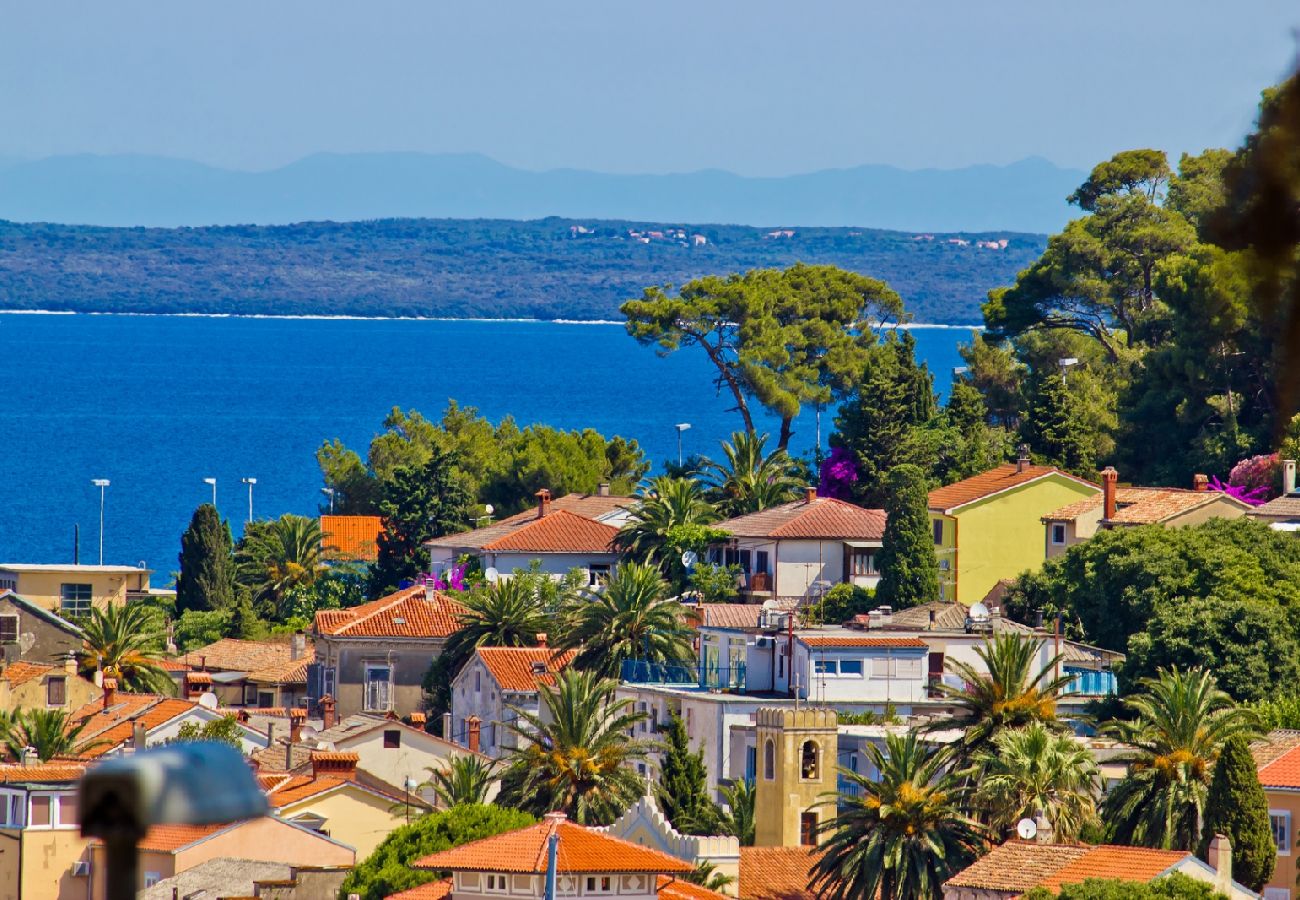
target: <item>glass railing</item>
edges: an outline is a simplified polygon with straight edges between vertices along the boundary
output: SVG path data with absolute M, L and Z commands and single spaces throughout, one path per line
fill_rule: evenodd
M 624 683 L 637 684 L 654 684 L 692 686 L 721 691 L 743 691 L 745 687 L 745 667 L 743 663 L 730 666 L 702 663 L 695 666 L 649 662 L 641 660 L 624 660 L 621 667 L 621 679 Z

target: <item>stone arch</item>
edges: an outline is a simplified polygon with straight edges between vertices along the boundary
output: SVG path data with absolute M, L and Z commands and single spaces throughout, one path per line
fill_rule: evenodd
M 816 741 L 809 739 L 802 744 L 800 756 L 800 777 L 805 780 L 818 780 L 820 776 L 821 755 L 820 747 Z

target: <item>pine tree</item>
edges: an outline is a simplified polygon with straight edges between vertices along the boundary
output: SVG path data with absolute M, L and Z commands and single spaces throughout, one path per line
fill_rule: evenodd
M 664 755 L 656 794 L 660 807 L 675 829 L 684 834 L 711 835 L 724 833 L 722 810 L 708 796 L 706 771 L 702 751 L 692 752 L 684 724 L 675 713 L 671 718 L 667 733 L 666 751 Z
M 232 605 L 235 599 L 236 586 L 232 536 L 227 522 L 222 521 L 215 506 L 205 503 L 195 510 L 190 525 L 181 537 L 181 551 L 178 558 L 180 571 L 176 583 L 176 612 L 222 610 Z
M 1068 389 L 1063 376 L 1058 371 L 1038 374 L 1031 380 L 1028 415 L 1022 426 L 1022 438 L 1036 454 L 1050 463 L 1073 472 L 1091 475 L 1097 465 L 1085 422 L 1075 398 Z
M 1259 782 L 1256 765 L 1245 737 L 1236 735 L 1224 742 L 1214 769 L 1206 800 L 1203 830 L 1198 855 L 1206 859 L 1209 843 L 1217 833 L 1226 835 L 1232 843 L 1233 879 L 1255 891 L 1260 891 L 1273 874 L 1278 849 L 1273 838 L 1269 817 L 1268 801 Z
M 435 449 L 428 462 L 417 468 L 400 468 L 382 484 L 379 511 L 384 520 L 384 528 L 379 537 L 377 560 L 371 571 L 371 595 L 377 596 L 394 591 L 403 580 L 411 579 L 428 570 L 430 557 L 427 549 L 422 546 L 424 541 L 466 529 L 469 519 L 472 499 L 452 454 Z
M 932 601 L 939 597 L 938 563 L 933 544 L 933 534 L 928 512 L 928 494 L 925 476 L 921 469 L 912 465 L 900 465 L 891 470 L 886 479 L 887 496 L 886 507 L 887 519 L 880 556 L 881 580 L 874 595 L 879 604 L 901 609 Z

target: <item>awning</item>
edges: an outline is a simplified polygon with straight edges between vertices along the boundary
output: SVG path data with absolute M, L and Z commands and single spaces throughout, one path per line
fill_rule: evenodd
M 843 541 L 844 545 L 854 548 L 864 548 L 869 549 L 882 547 L 882 542 L 876 541 Z

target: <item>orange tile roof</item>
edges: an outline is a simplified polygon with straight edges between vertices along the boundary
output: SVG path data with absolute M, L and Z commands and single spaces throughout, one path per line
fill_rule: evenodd
M 169 672 L 187 672 L 190 668 L 188 664 L 175 659 L 159 659 L 155 661 L 159 668 Z
M 97 699 L 73 712 L 70 718 L 73 723 L 85 721 L 86 725 L 81 734 L 81 740 L 96 744 L 83 755 L 91 757 L 101 756 L 131 739 L 135 723 L 142 723 L 147 730 L 151 730 L 198 707 L 197 702 L 153 694 L 127 694 L 118 692 L 108 710 L 103 709 L 102 699 Z
M 336 789 L 353 782 L 350 779 L 334 775 L 302 775 L 290 777 L 279 783 L 268 794 L 268 799 L 272 808 L 279 809 Z
M 191 667 L 199 667 L 209 670 L 244 671 L 251 672 L 287 661 L 292 654 L 288 640 L 262 641 L 223 638 L 213 643 L 189 652 L 177 660 Z
M 374 601 L 350 609 L 318 612 L 315 619 L 315 631 L 324 635 L 352 637 L 445 638 L 460 629 L 459 617 L 466 611 L 462 605 L 445 592 L 434 592 L 432 600 L 427 599 L 423 586 L 414 586 Z
M 796 638 L 809 647 L 871 647 L 894 648 L 927 648 L 927 644 L 919 638 L 898 638 L 876 637 L 812 635 L 801 636 L 796 633 Z
M 516 692 L 536 692 L 539 684 L 554 686 L 556 682 L 554 674 L 564 670 L 578 653 L 575 649 L 556 653 L 555 649 L 542 647 L 481 647 L 475 651 L 501 690 Z M 533 672 L 533 663 L 542 663 L 546 668 L 545 674 L 538 675 Z
M 739 603 L 703 603 L 686 607 L 688 614 L 695 622 L 697 627 L 740 628 L 755 628 L 763 609 L 760 605 Z
M 35 663 L 19 660 L 5 666 L 0 672 L 0 678 L 9 682 L 11 686 L 17 686 L 33 680 L 42 678 L 55 669 L 53 665 Z M 63 667 L 59 666 L 62 672 Z
M 315 652 L 314 647 L 308 647 L 305 653 L 296 660 L 290 659 L 249 673 L 248 680 L 255 683 L 270 684 L 298 684 L 305 685 L 307 680 L 307 667 L 315 661 Z
M 377 516 L 355 515 L 323 515 L 319 517 L 322 536 L 322 547 L 327 558 L 361 562 L 371 562 L 377 559 L 378 548 L 377 541 L 383 529 L 382 517 Z
M 717 523 L 714 527 L 727 531 L 737 537 L 787 539 L 803 539 L 820 538 L 873 541 L 882 540 L 887 516 L 883 510 L 865 508 L 833 498 L 817 497 L 810 502 L 802 500 L 784 504 Z
M 1102 503 L 1102 494 L 1099 492 L 1094 495 L 1068 504 L 1042 517 L 1042 521 L 1065 522 L 1075 521 L 1080 517 L 1098 510 Z M 1116 492 L 1117 503 L 1130 503 L 1139 502 L 1143 493 L 1150 489 L 1129 487 L 1117 487 Z
M 810 900 L 815 894 L 809 889 L 810 871 L 820 855 L 815 847 L 755 847 L 741 846 L 740 851 L 738 894 L 741 900 Z
M 1150 491 L 1144 499 L 1126 506 L 1121 503 L 1114 517 L 1108 521 L 1117 524 L 1156 524 L 1214 503 L 1225 503 L 1230 506 L 1237 506 L 1243 513 L 1251 507 L 1247 504 L 1219 491 L 1200 491 L 1169 489 L 1163 489 L 1158 491 Z
M 451 894 L 453 887 L 452 879 L 443 879 L 433 881 L 386 896 L 385 900 L 443 900 Z
M 1189 855 L 1186 851 L 1163 850 L 1124 846 L 1103 846 L 1092 847 L 1087 853 L 1068 863 L 1051 876 L 1041 881 L 1039 885 L 1055 892 L 1063 885 L 1081 883 L 1090 878 L 1101 878 L 1144 883 L 1149 882 L 1162 875 Z
M 611 545 L 619 530 L 610 525 L 592 520 L 564 510 L 551 511 L 544 518 L 536 518 L 502 536 L 482 545 L 481 550 L 551 553 L 612 553 Z
M 1261 785 L 1266 788 L 1300 789 L 1300 746 L 1293 746 L 1271 761 L 1259 768 L 1258 775 Z
M 929 510 L 947 512 L 1005 490 L 1011 489 L 1054 474 L 1099 491 L 1099 486 L 1050 466 L 1028 465 L 1022 471 L 1018 471 L 1017 464 L 1008 463 L 985 472 L 943 487 L 930 491 L 928 503 Z
M 725 895 L 718 893 L 685 880 L 666 875 L 659 875 L 657 881 L 658 897 L 662 900 L 723 900 Z
M 1045 844 L 1013 840 L 1001 845 L 949 880 L 945 885 L 1019 894 L 1040 886 L 1056 891 L 1064 884 L 1079 883 L 1089 878 L 1103 878 L 1142 883 L 1150 882 L 1190 856 L 1188 852 L 1108 845 L 1101 846 Z
M 79 780 L 86 771 L 87 763 L 78 761 L 63 759 L 56 759 L 49 762 L 26 766 L 20 765 L 0 765 L 0 783 L 50 783 L 71 782 Z
M 171 853 L 176 851 L 225 829 L 232 827 L 229 823 L 205 825 L 156 825 L 151 827 L 137 845 L 140 850 Z
M 686 874 L 693 868 L 678 858 L 567 821 L 550 814 L 540 823 L 515 831 L 487 838 L 421 858 L 412 864 L 415 868 L 439 870 L 505 872 L 527 874 L 541 874 L 547 871 L 547 846 L 551 833 L 558 833 L 557 872 L 567 874 L 590 873 L 631 873 Z
M 1251 743 L 1250 748 L 1257 768 L 1261 769 L 1293 749 L 1300 746 L 1300 731 L 1283 729 L 1271 731 L 1263 737 Z
M 475 530 L 445 536 L 425 542 L 424 546 L 479 549 L 538 519 L 536 506 Z M 567 512 L 592 521 L 634 506 L 637 501 L 634 497 L 571 493 L 551 500 L 548 509 L 548 516 L 558 512 Z

